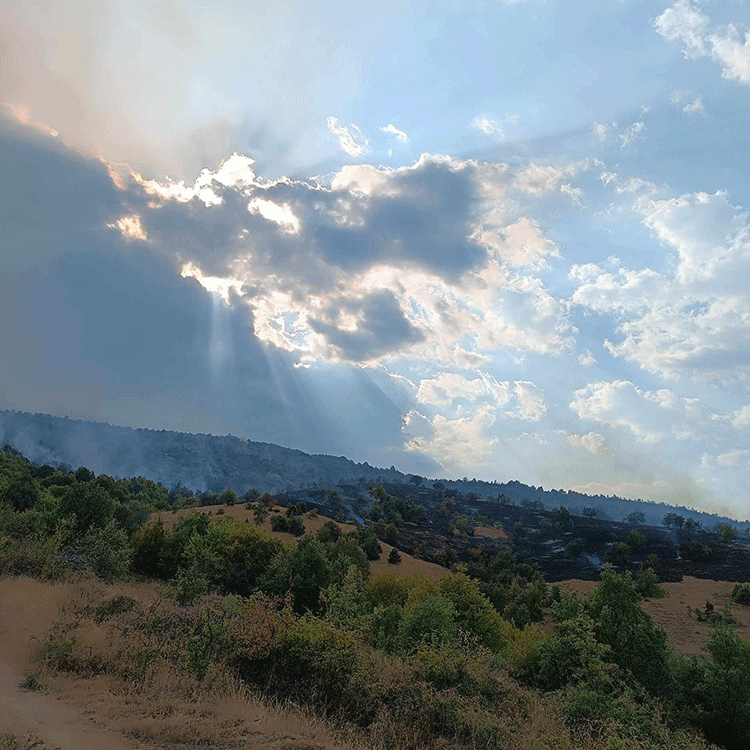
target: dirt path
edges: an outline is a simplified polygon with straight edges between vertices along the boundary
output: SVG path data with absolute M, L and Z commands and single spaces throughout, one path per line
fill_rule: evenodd
M 358 745 L 338 741 L 324 723 L 290 707 L 275 708 L 239 695 L 235 698 L 207 696 L 180 698 L 163 689 L 146 693 L 113 693 L 111 684 L 100 678 L 72 679 L 64 675 L 53 677 L 49 692 L 34 692 L 21 689 L 19 684 L 32 664 L 33 649 L 59 616 L 60 605 L 76 597 L 82 586 L 45 583 L 26 578 L 0 579 L 0 748 L 45 750 L 192 750 L 198 746 L 229 750 L 357 750 Z M 153 599 L 154 591 L 146 584 L 126 586 L 112 589 L 143 601 Z M 16 739 L 15 743 L 5 741 L 6 733 Z
M 46 748 L 64 750 L 135 750 L 143 746 L 127 740 L 120 735 L 98 728 L 71 705 L 41 692 L 29 692 L 18 687 L 35 644 L 51 624 L 60 603 L 70 596 L 74 589 L 70 586 L 53 586 L 28 579 L 0 579 L 0 733 L 11 733 L 20 738 L 32 737 L 42 742 Z

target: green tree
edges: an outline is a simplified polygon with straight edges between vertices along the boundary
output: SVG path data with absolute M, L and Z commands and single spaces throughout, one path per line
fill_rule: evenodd
M 84 534 L 93 526 L 104 527 L 112 520 L 115 508 L 114 500 L 103 488 L 91 482 L 78 483 L 70 487 L 61 498 L 58 508 L 60 517 L 76 516 L 76 530 L 78 534 Z
M 455 607 L 450 601 L 440 594 L 431 593 L 426 596 L 414 602 L 405 612 L 399 628 L 399 640 L 401 648 L 408 651 L 416 647 L 421 643 L 426 642 L 434 645 L 455 642 L 457 633 Z
M 165 566 L 164 555 L 166 543 L 166 534 L 162 520 L 158 520 L 143 527 L 136 532 L 131 541 L 131 566 L 135 573 L 151 577 L 165 577 Z
M 651 618 L 638 604 L 641 598 L 630 572 L 620 575 L 615 572 L 610 565 L 605 565 L 601 575 L 601 582 L 592 596 L 589 605 L 589 612 L 595 623 L 595 630 L 598 641 L 610 647 L 613 660 L 620 666 L 630 671 L 637 680 L 653 693 L 665 693 L 669 685 L 669 671 L 667 663 L 667 632 L 656 626 Z

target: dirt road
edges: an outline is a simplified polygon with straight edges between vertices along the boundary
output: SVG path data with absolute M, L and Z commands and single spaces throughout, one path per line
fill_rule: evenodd
M 28 579 L 1 579 L 0 584 L 0 734 L 9 733 L 25 740 L 32 737 L 43 744 L 35 746 L 65 750 L 138 750 L 143 746 L 127 740 L 121 735 L 96 727 L 90 719 L 80 713 L 75 707 L 42 692 L 34 692 L 21 689 L 18 684 L 23 678 L 34 646 L 50 626 L 60 603 L 73 594 L 73 587 L 44 584 Z

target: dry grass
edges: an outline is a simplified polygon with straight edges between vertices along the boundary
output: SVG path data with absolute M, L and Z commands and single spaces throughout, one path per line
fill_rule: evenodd
M 491 526 L 477 525 L 474 531 L 475 536 L 500 540 L 506 540 L 510 538 L 506 531 L 502 528 L 490 527 Z
M 18 578 L 0 580 L 0 733 L 0 750 L 59 750 L 145 748 L 236 750 L 252 748 L 298 750 L 359 750 L 364 746 L 307 712 L 292 705 L 278 705 L 250 693 L 225 673 L 210 673 L 201 681 L 162 661 L 148 665 L 144 679 L 130 682 L 117 669 L 129 636 L 118 628 L 126 622 L 127 614 L 116 619 L 112 628 L 80 618 L 82 610 L 117 596 L 130 596 L 145 608 L 176 606 L 161 599 L 158 587 L 148 584 L 107 586 L 93 579 L 71 584 L 57 584 Z M 73 657 L 87 663 L 107 666 L 102 673 L 66 673 L 35 665 L 46 694 L 24 692 L 17 686 L 49 629 L 76 625 Z
M 371 575 L 378 575 L 388 571 L 393 571 L 400 577 L 406 577 L 416 574 L 423 574 L 433 578 L 438 578 L 450 572 L 441 566 L 415 557 L 401 550 L 402 562 L 398 565 L 391 565 L 386 561 L 393 546 L 381 541 L 383 552 L 379 559 L 371 562 Z M 153 514 L 152 518 L 161 518 L 166 529 L 172 527 L 180 517 L 193 513 L 203 513 L 215 518 L 220 507 L 225 512 L 218 517 L 231 517 L 241 523 L 254 523 L 253 512 L 243 504 L 237 504 L 233 506 L 209 506 L 178 510 L 174 512 L 168 511 Z M 301 518 L 307 533 L 315 534 L 330 518 L 321 514 L 309 519 L 305 513 Z M 298 539 L 289 533 L 275 532 L 271 529 L 271 515 L 263 522 L 262 527 L 274 536 L 288 542 L 294 542 Z M 345 534 L 357 528 L 351 524 L 337 522 Z M 282 514 L 287 510 L 284 506 L 277 506 Z
M 646 600 L 642 604 L 643 609 L 650 614 L 656 623 L 667 631 L 669 643 L 678 652 L 684 654 L 700 654 L 712 631 L 712 625 L 708 622 L 700 622 L 692 615 L 693 609 L 703 609 L 707 601 L 711 601 L 718 610 L 728 604 L 731 612 L 738 621 L 737 633 L 750 641 L 750 608 L 733 602 L 730 596 L 735 583 L 685 576 L 682 582 L 660 584 L 666 595 L 663 599 Z M 575 580 L 569 580 L 558 583 L 563 590 L 587 594 L 595 590 L 598 582 Z

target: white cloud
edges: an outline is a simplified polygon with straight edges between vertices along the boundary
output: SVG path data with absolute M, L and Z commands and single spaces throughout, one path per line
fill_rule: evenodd
M 621 145 L 622 148 L 633 144 L 638 136 L 642 135 L 642 134 L 645 129 L 645 123 L 641 122 L 635 122 L 619 134 Z
M 590 432 L 586 434 L 572 434 L 568 435 L 567 440 L 571 446 L 585 449 L 594 455 L 601 455 L 604 450 L 605 439 L 603 435 L 594 432 Z
M 148 241 L 148 238 L 142 227 L 139 215 L 130 215 L 121 218 L 116 222 L 107 226 L 118 229 L 126 240 L 131 240 Z
M 486 433 L 496 420 L 495 410 L 488 406 L 482 406 L 471 416 L 450 419 L 438 414 L 430 419 L 415 411 L 409 412 L 405 417 L 403 431 L 406 438 L 405 450 L 422 453 L 438 461 L 449 470 L 469 466 L 489 466 L 492 460 L 495 448 L 499 441 L 497 437 L 491 437 Z
M 693 97 L 691 93 L 687 91 L 677 90 L 671 94 L 671 102 L 676 106 L 680 107 L 683 112 L 687 114 L 695 114 L 704 113 L 705 110 L 703 102 L 703 97 L 700 95 Z
M 577 162 L 568 163 L 561 166 L 539 165 L 533 162 L 515 175 L 514 186 L 521 191 L 530 195 L 537 196 L 556 190 L 564 180 L 586 171 L 595 166 L 601 166 L 601 162 L 597 160 L 584 159 Z
M 331 116 L 327 118 L 327 125 L 328 129 L 338 140 L 340 149 L 349 155 L 354 157 L 366 154 L 369 150 L 369 142 L 356 125 L 352 124 L 347 127 L 340 124 L 337 118 Z
M 531 421 L 538 421 L 543 417 L 547 410 L 545 399 L 544 391 L 534 384 L 528 381 L 516 381 L 514 390 L 514 394 L 518 405 L 512 415 L 524 420 Z
M 472 122 L 472 126 L 487 136 L 500 140 L 505 140 L 507 136 L 506 126 L 509 124 L 517 124 L 521 118 L 517 115 L 506 115 L 506 118 L 500 119 L 486 115 L 482 115 L 474 118 Z
M 630 430 L 638 442 L 656 443 L 668 436 L 678 440 L 694 440 L 705 437 L 714 422 L 717 430 L 724 429 L 726 422 L 722 417 L 711 412 L 696 399 L 680 397 L 668 389 L 653 391 L 642 390 L 628 380 L 590 382 L 585 388 L 575 390 L 575 397 L 569 406 L 581 420 L 592 420 L 616 428 L 621 427 Z
M 709 25 L 710 19 L 688 0 L 678 0 L 673 6 L 667 9 L 655 19 L 654 24 L 659 34 L 669 41 L 682 43 L 685 57 L 690 58 L 699 57 L 706 54 L 705 38 Z
M 409 139 L 407 133 L 399 129 L 390 122 L 388 125 L 380 127 L 380 130 L 385 133 L 392 135 L 398 140 L 402 142 L 407 142 Z
M 620 126 L 618 122 L 604 123 L 594 122 L 592 126 L 592 133 L 600 143 L 604 143 L 613 138 L 619 139 L 621 148 L 631 145 L 642 135 L 646 128 L 644 122 L 638 121 L 620 131 Z
M 654 22 L 657 32 L 669 41 L 681 43 L 683 47 L 683 53 L 686 58 L 709 57 L 722 65 L 722 76 L 727 79 L 750 85 L 750 30 L 742 32 L 733 24 L 711 30 L 709 17 L 702 12 L 700 8 L 689 0 L 677 0 L 674 5 L 664 11 Z
M 572 266 L 569 277 L 579 283 L 570 302 L 598 312 L 617 315 L 621 320 L 617 330 L 620 340 L 603 342 L 611 354 L 635 361 L 643 368 L 670 378 L 686 373 L 698 379 L 741 384 L 750 388 L 750 360 L 747 355 L 750 338 L 750 290 L 745 282 L 750 276 L 750 222 L 747 209 L 731 204 L 726 193 L 693 193 L 665 199 L 654 186 L 640 183 L 633 186 L 633 209 L 661 243 L 675 253 L 674 262 L 670 262 L 664 272 L 625 269 L 616 264 L 614 269 L 606 269 L 594 264 Z M 627 188 L 618 185 L 616 189 L 623 193 Z
M 530 421 L 538 421 L 547 411 L 543 389 L 528 381 L 516 381 L 511 389 L 509 381 L 498 381 L 492 376 L 481 372 L 476 378 L 468 378 L 459 374 L 448 372 L 442 372 L 435 376 L 421 381 L 416 394 L 417 402 L 442 407 L 464 402 L 474 403 L 484 402 L 505 416 Z
M 567 195 L 575 204 L 582 205 L 583 190 L 581 188 L 575 187 L 567 183 L 560 186 L 560 190 L 561 194 Z
M 478 377 L 471 379 L 459 374 L 448 372 L 441 372 L 435 377 L 421 380 L 416 394 L 417 402 L 439 406 L 449 405 L 457 401 L 465 401 L 474 402 L 483 398 L 489 398 L 494 406 L 504 406 L 511 399 L 511 392 L 508 382 L 499 382 L 490 375 L 480 373 Z
M 697 96 L 690 102 L 685 105 L 682 109 L 683 112 L 690 114 L 703 113 L 705 110 L 702 97 L 701 96 Z
M 750 466 L 750 450 L 746 449 L 734 449 L 729 451 L 715 455 L 705 454 L 702 457 L 702 464 L 704 468 L 723 467 L 743 467 Z
M 537 268 L 546 266 L 548 257 L 560 257 L 559 248 L 555 242 L 544 236 L 539 226 L 532 220 L 522 216 L 516 223 L 506 226 L 497 232 L 489 231 L 483 231 L 480 235 L 480 240 L 493 251 L 493 256 L 513 266 L 526 266 Z

